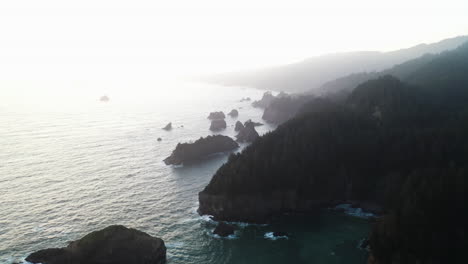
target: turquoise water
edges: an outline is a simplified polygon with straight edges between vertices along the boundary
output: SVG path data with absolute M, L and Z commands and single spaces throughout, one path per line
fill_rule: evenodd
M 44 248 L 65 246 L 69 241 L 77 239 L 92 231 L 114 224 L 121 224 L 141 230 L 164 239 L 168 249 L 168 263 L 364 263 L 365 252 L 357 248 L 358 241 L 368 233 L 368 224 L 363 220 L 325 212 L 313 216 L 287 217 L 267 226 L 240 226 L 233 239 L 217 239 L 211 233 L 216 224 L 196 214 L 198 192 L 202 190 L 218 167 L 227 160 L 227 154 L 214 155 L 200 162 L 179 167 L 165 166 L 162 160 L 169 155 L 177 143 L 193 140 L 210 134 L 207 116 L 210 111 L 222 110 L 226 113 L 233 108 L 239 109 L 239 119 L 227 118 L 228 127 L 222 134 L 234 136 L 233 124 L 238 120 L 244 121 L 251 118 L 260 122 L 262 111 L 251 107 L 249 102 L 238 102 L 242 97 L 260 98 L 263 92 L 251 89 L 180 83 L 164 94 L 158 92 L 129 94 L 118 91 L 109 94 L 111 102 L 99 103 L 100 93 L 73 99 L 57 98 L 57 105 L 50 101 L 32 106 L 0 101 L 0 263 L 10 263 L 21 260 L 33 251 Z M 277 230 L 291 233 L 289 239 L 270 240 L 264 237 L 265 233 Z M 175 128 L 168 133 L 160 128 L 171 122 Z M 275 128 L 266 125 L 257 128 L 261 134 Z

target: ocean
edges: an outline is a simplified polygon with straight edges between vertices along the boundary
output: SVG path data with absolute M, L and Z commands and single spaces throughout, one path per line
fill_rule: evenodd
M 237 120 L 244 122 L 249 119 L 261 122 L 262 110 L 251 107 L 251 102 L 240 102 L 240 98 L 260 99 L 264 91 L 242 87 L 227 87 L 187 82 L 180 82 L 154 88 L 151 92 L 136 89 L 109 91 L 110 102 L 99 102 L 100 94 L 87 91 L 86 96 L 50 97 L 46 101 L 26 95 L 23 103 L 15 104 L 0 98 L 0 263 L 20 262 L 31 252 L 45 248 L 66 246 L 69 241 L 78 239 L 90 232 L 115 224 L 120 224 L 140 230 L 163 239 L 167 247 L 168 263 L 236 263 L 365 263 L 366 252 L 358 248 L 358 243 L 369 232 L 369 224 L 364 220 L 327 211 L 307 216 L 287 216 L 267 225 L 249 225 L 239 222 L 235 237 L 221 238 L 211 235 L 216 223 L 197 214 L 198 194 L 207 184 L 215 172 L 227 159 L 228 153 L 213 155 L 195 163 L 177 167 L 167 166 L 161 161 L 169 155 L 178 143 L 192 141 L 210 134 L 208 112 L 239 110 L 238 118 L 226 117 L 228 128 L 219 134 L 235 137 L 234 125 Z M 288 238 L 273 239 L 268 234 L 276 229 L 290 233 Z M 256 128 L 260 135 L 272 130 L 274 126 L 266 124 Z M 168 122 L 172 122 L 173 131 L 161 130 Z

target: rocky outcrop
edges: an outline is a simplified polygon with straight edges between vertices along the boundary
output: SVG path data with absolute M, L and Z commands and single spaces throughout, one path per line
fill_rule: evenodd
M 171 122 L 169 123 L 164 127 L 163 126 L 163 130 L 170 131 L 168 130 L 172 130 L 172 123 Z
M 235 131 L 239 131 L 243 129 L 244 129 L 244 125 L 241 123 L 243 122 L 237 121 L 235 125 Z
M 234 140 L 229 137 L 220 135 L 215 135 L 213 136 L 209 136 L 205 138 L 201 138 L 196 141 L 192 143 L 179 143 L 176 148 L 169 157 L 163 161 L 168 165 L 179 165 L 185 162 L 194 161 L 211 154 L 222 152 L 230 151 L 235 149 L 239 147 L 239 146 Z
M 100 99 L 101 102 L 107 102 L 111 99 L 107 96 L 105 95 L 103 96 L 101 96 Z
M 115 225 L 91 233 L 78 240 L 71 242 L 67 247 L 61 248 L 51 248 L 37 251 L 29 255 L 25 260 L 31 263 L 54 264 L 151 264 L 162 264 L 166 262 L 166 248 L 162 239 L 151 236 L 143 232 L 134 229 L 130 229 L 123 226 Z
M 234 234 L 235 228 L 234 226 L 223 222 L 219 222 L 219 223 L 213 232 L 213 233 L 222 237 L 226 237 Z
M 232 117 L 237 117 L 239 114 L 238 110 L 234 109 L 233 109 L 227 114 Z
M 272 93 L 268 91 L 269 92 L 265 92 L 260 100 L 252 102 L 252 106 L 258 108 L 264 108 L 268 107 L 271 103 L 276 98 Z
M 255 122 L 250 119 L 244 122 L 244 124 L 245 128 L 247 126 L 253 125 L 252 126 L 256 127 L 254 126 L 262 126 L 263 124 L 259 122 Z
M 239 131 L 238 135 L 236 135 L 236 140 L 239 142 L 252 142 L 258 138 L 260 136 L 259 135 L 255 129 L 255 125 L 253 122 L 247 123 L 246 121 L 246 125 L 240 130 Z
M 219 131 L 225 129 L 227 125 L 226 124 L 225 120 L 221 119 L 211 120 L 211 124 L 209 129 L 212 131 Z
M 225 119 L 225 114 L 221 111 L 217 112 L 211 112 L 207 118 L 211 120 L 216 120 Z

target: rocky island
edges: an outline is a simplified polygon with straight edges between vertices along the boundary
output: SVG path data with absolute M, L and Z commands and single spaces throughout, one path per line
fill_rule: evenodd
M 151 264 L 162 264 L 166 262 L 166 248 L 163 240 L 149 235 L 136 229 L 131 229 L 118 225 L 113 225 L 91 233 L 78 240 L 71 242 L 67 247 L 61 248 L 51 248 L 37 251 L 29 255 L 25 260 L 31 263 L 54 264 Z
M 221 152 L 231 151 L 239 147 L 239 146 L 234 140 L 229 137 L 220 135 L 216 135 L 212 136 L 208 136 L 205 138 L 201 138 L 192 143 L 179 143 L 176 147 L 171 156 L 167 157 L 164 161 L 166 165 L 180 165 L 186 162 L 194 161 L 209 155 Z

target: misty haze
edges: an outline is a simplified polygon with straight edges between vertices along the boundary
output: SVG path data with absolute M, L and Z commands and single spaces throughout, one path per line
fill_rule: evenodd
M 459 0 L 437 1 L 394 1 L 386 4 L 370 0 L 346 1 L 173 1 L 125 0 L 43 1 L 22 0 L 0 3 L 0 264 L 160 264 L 164 263 L 249 264 L 265 263 L 370 264 L 434 264 L 466 262 L 463 250 L 466 244 L 468 155 L 468 2 Z

